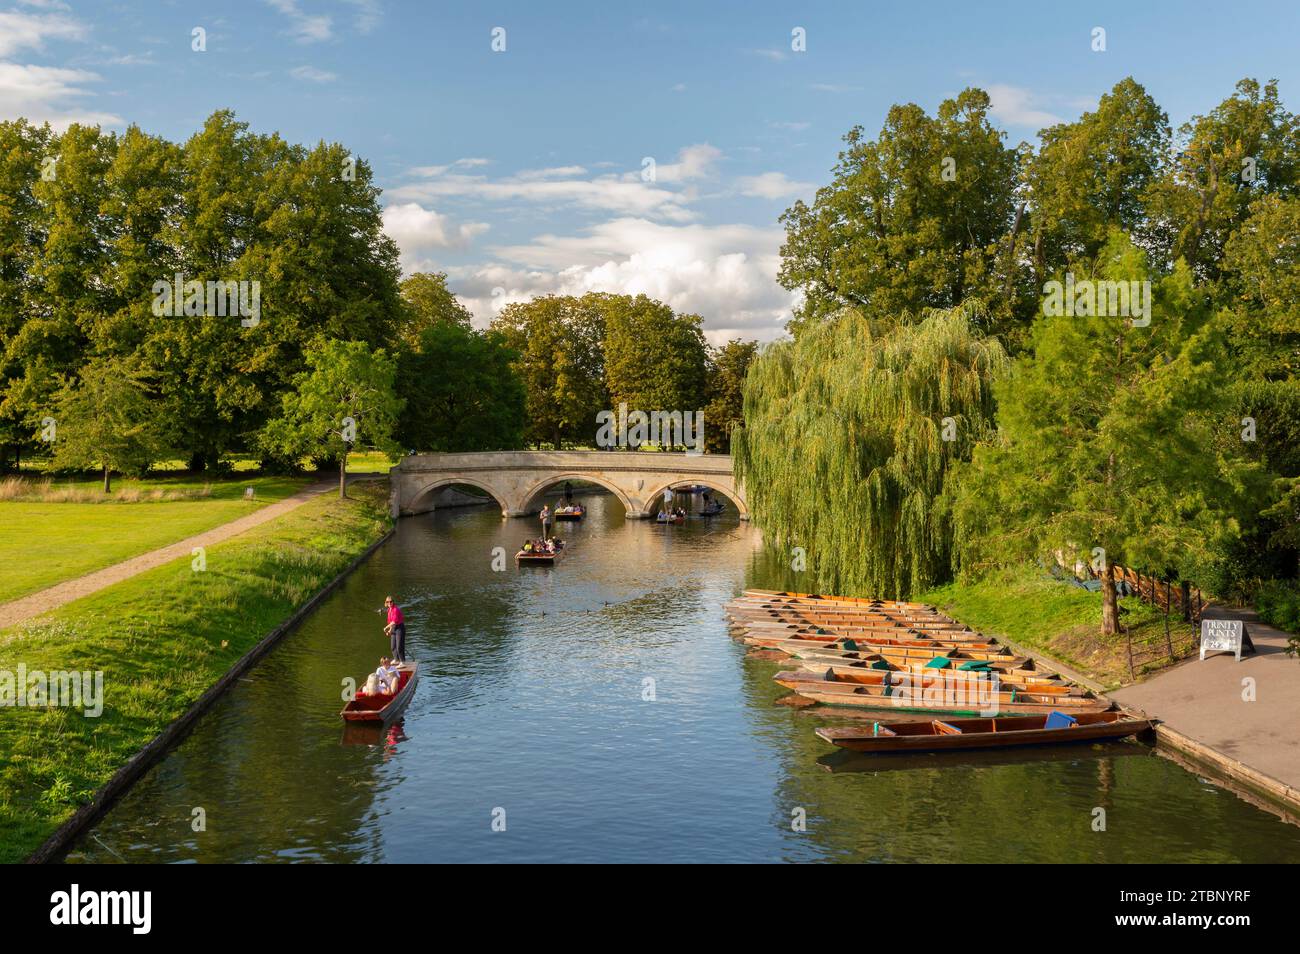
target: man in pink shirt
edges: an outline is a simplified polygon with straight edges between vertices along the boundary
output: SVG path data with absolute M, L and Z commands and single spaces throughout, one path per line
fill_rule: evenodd
M 387 612 L 387 624 L 384 630 L 390 638 L 391 656 L 395 662 L 405 662 L 405 629 L 404 616 L 400 608 L 394 602 L 392 596 L 386 596 L 385 605 Z

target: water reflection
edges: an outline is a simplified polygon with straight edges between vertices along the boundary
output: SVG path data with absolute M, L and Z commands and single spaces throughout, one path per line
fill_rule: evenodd
M 497 546 L 510 555 L 538 527 L 490 509 L 445 511 L 402 521 L 394 538 L 219 703 L 180 747 L 148 774 L 69 856 L 70 861 L 697 861 L 851 860 L 864 861 L 1290 860 L 1300 855 L 1300 833 L 1131 743 L 1122 750 L 1017 758 L 849 767 L 811 730 L 831 719 L 773 704 L 785 691 L 770 679 L 781 664 L 752 658 L 729 637 L 721 606 L 745 585 L 792 586 L 781 562 L 758 547 L 758 535 L 733 512 L 676 526 L 625 520 L 620 505 L 609 496 L 588 495 L 589 518 L 563 527 L 568 552 L 554 568 L 492 569 Z M 340 724 L 344 679 L 368 672 L 387 648 L 379 606 L 390 592 L 406 612 L 408 652 L 421 662 L 421 678 L 400 722 L 368 736 Z M 1108 832 L 1091 831 L 1092 810 L 1107 807 Z M 196 806 L 206 811 L 206 831 L 191 828 Z M 798 811 L 807 814 L 806 832 L 791 825 Z M 498 812 L 507 828 L 492 830 Z

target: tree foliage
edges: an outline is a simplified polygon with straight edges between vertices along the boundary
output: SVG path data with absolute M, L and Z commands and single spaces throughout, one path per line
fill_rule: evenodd
M 1005 370 L 1006 358 L 999 344 L 974 332 L 978 322 L 965 308 L 927 314 L 919 323 L 873 321 L 853 310 L 808 327 L 794 340 L 770 345 L 752 365 L 744 388 L 745 427 L 733 436 L 733 457 L 753 513 L 771 543 L 785 553 L 802 546 L 818 589 L 825 592 L 869 594 L 883 598 L 903 598 L 949 576 L 950 561 L 949 471 L 993 428 L 993 384 Z
M 1205 295 L 1195 289 L 1190 270 L 1183 265 L 1156 283 L 1149 327 L 1121 316 L 1044 316 L 1035 324 L 1031 350 L 998 385 L 998 438 L 979 447 L 959 478 L 956 529 L 959 561 L 968 570 L 1026 557 L 1094 564 L 1100 571 L 1113 564 L 1193 576 L 1238 529 L 1265 488 L 1261 469 L 1243 458 L 1239 434 L 1230 425 L 1230 393 L 1219 374 L 1227 361 L 1220 328 L 1210 318 Z M 1117 232 L 1095 262 L 1092 278 L 1129 280 L 1150 275 L 1145 255 Z M 1114 587 L 1104 571 L 1105 632 L 1117 631 Z
M 406 401 L 397 430 L 402 446 L 422 452 L 440 452 L 506 450 L 522 447 L 526 418 L 526 392 L 512 365 L 517 356 L 496 332 L 476 332 L 458 322 L 439 322 L 423 328 L 415 347 L 400 354 L 398 363 L 401 391 Z
M 139 368 L 125 358 L 93 359 L 81 371 L 79 379 L 66 381 L 53 398 L 53 464 L 60 468 L 84 468 L 97 466 L 102 470 L 104 493 L 111 491 L 111 472 L 143 473 L 163 450 L 162 429 L 150 401 L 148 384 Z
M 376 447 L 395 457 L 401 453 L 393 438 L 404 402 L 395 392 L 396 362 L 382 349 L 373 352 L 362 342 L 325 339 L 306 352 L 308 370 L 294 377 L 293 387 L 282 396 L 281 414 L 267 422 L 260 434 L 261 444 L 268 452 L 290 458 L 309 456 L 332 458 L 339 461 L 340 496 L 345 496 L 347 456 L 357 444 Z

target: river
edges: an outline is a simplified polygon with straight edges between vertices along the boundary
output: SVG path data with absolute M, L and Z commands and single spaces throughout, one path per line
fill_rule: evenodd
M 1133 742 L 1007 756 L 917 757 L 903 763 L 844 757 L 812 734 L 823 718 L 773 703 L 786 692 L 770 679 L 779 664 L 752 659 L 728 635 L 721 606 L 743 587 L 784 584 L 753 530 L 734 514 L 667 527 L 625 519 L 616 499 L 594 494 L 585 523 L 560 527 L 570 550 L 555 568 L 493 568 L 494 547 L 512 555 L 534 523 L 502 519 L 496 508 L 457 509 L 401 520 L 394 537 L 212 709 L 183 743 L 148 773 L 66 856 L 69 862 L 424 861 L 770 862 L 823 860 L 869 862 L 1279 862 L 1300 858 L 1300 831 Z M 407 613 L 409 652 L 422 663 L 418 689 L 400 725 L 385 733 L 346 733 L 338 716 L 344 678 L 363 675 L 387 647 L 378 610 L 390 592 Z

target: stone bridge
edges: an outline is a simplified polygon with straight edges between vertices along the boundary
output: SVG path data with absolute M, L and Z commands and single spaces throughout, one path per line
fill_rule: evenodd
M 394 517 L 433 511 L 435 496 L 443 489 L 456 484 L 473 486 L 493 496 L 505 516 L 527 516 L 540 510 L 544 493 L 567 480 L 592 482 L 608 490 L 622 503 L 629 519 L 654 517 L 665 489 L 704 484 L 732 502 L 745 520 L 749 515 L 744 496 L 733 475 L 731 456 L 726 455 L 620 451 L 504 451 L 424 454 L 405 457 L 390 472 L 391 506 Z

